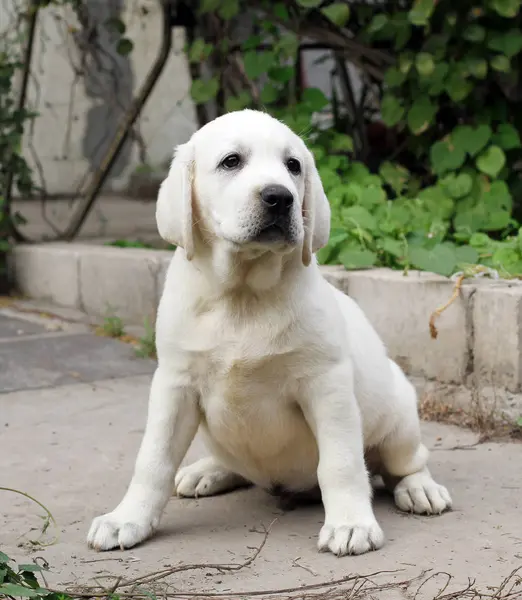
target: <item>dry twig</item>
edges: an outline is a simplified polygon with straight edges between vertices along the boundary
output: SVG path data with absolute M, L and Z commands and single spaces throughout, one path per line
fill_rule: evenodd
M 460 275 L 457 279 L 452 295 L 448 301 L 443 305 L 435 310 L 432 314 L 429 321 L 430 334 L 432 339 L 436 339 L 438 335 L 438 331 L 435 325 L 435 320 L 459 297 L 462 285 L 465 275 Z

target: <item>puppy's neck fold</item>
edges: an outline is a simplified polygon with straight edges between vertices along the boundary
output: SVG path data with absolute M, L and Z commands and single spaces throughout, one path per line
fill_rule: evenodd
M 215 290 L 223 294 L 251 294 L 255 296 L 260 296 L 275 289 L 282 284 L 292 270 L 302 268 L 299 253 L 293 252 L 286 254 L 279 254 L 271 252 L 255 253 L 236 251 L 223 244 L 216 244 L 206 252 L 199 254 L 192 261 L 195 267 L 204 272 L 207 279 Z

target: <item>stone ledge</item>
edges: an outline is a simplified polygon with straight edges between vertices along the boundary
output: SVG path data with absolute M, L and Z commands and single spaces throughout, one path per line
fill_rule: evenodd
M 410 375 L 454 386 L 497 386 L 510 394 L 522 393 L 522 282 L 497 282 L 483 279 L 464 282 L 461 296 L 437 319 L 438 338 L 432 340 L 429 330 L 429 318 L 433 311 L 447 302 L 452 295 L 454 283 L 443 277 L 428 273 L 412 271 L 406 276 L 401 272 L 382 269 L 348 272 L 336 266 L 321 268 L 327 280 L 358 302 L 386 344 L 390 354 Z M 80 310 L 92 316 L 104 316 L 110 308 L 129 324 L 142 324 L 145 318 L 153 320 L 172 252 L 130 248 L 126 249 L 88 244 L 54 243 L 50 244 L 15 247 L 12 256 L 12 268 L 19 291 L 25 296 Z

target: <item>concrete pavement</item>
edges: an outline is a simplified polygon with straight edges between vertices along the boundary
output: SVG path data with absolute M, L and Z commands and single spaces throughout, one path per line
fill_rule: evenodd
M 469 431 L 431 423 L 423 424 L 427 444 L 433 450 L 431 465 L 435 476 L 451 491 L 456 508 L 449 514 L 431 518 L 399 514 L 387 494 L 376 493 L 375 510 L 388 539 L 384 549 L 359 557 L 341 558 L 317 553 L 315 545 L 323 514 L 321 505 L 283 512 L 272 498 L 256 488 L 218 497 L 195 500 L 171 499 L 157 535 L 143 545 L 124 552 L 95 553 L 86 547 L 85 536 L 92 518 L 115 507 L 127 486 L 145 423 L 149 383 L 155 363 L 135 357 L 129 345 L 93 335 L 86 326 L 23 315 L 4 310 L 0 314 L 0 486 L 18 489 L 35 497 L 52 511 L 58 528 L 50 527 L 45 537 L 40 539 L 42 509 L 19 494 L 0 491 L 0 550 L 26 563 L 34 556 L 43 556 L 51 565 L 50 583 L 62 585 L 112 575 L 136 577 L 176 563 L 242 563 L 263 540 L 261 529 L 275 520 L 262 552 L 249 567 L 234 573 L 223 573 L 207 568 L 184 572 L 170 581 L 177 590 L 214 592 L 263 590 L 317 583 L 355 573 L 363 574 L 386 570 L 401 572 L 374 577 L 376 582 L 405 580 L 429 569 L 448 572 L 455 577 L 454 588 L 467 583 L 469 577 L 478 579 L 478 586 L 496 585 L 522 562 L 522 443 L 493 443 L 474 445 L 477 437 Z M 424 588 L 419 598 L 431 599 L 445 579 L 440 577 Z M 205 454 L 205 450 L 197 438 L 187 456 L 187 462 Z M 405 598 L 398 590 L 388 590 L 375 598 Z M 57 533 L 56 543 L 45 547 L 31 542 L 51 539 Z

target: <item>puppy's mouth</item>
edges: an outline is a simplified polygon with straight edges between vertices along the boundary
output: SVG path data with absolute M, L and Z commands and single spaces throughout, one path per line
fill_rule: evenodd
M 290 233 L 290 218 L 283 218 L 279 217 L 261 227 L 253 237 L 252 241 L 263 243 L 284 242 L 289 243 L 293 243 L 293 237 Z

